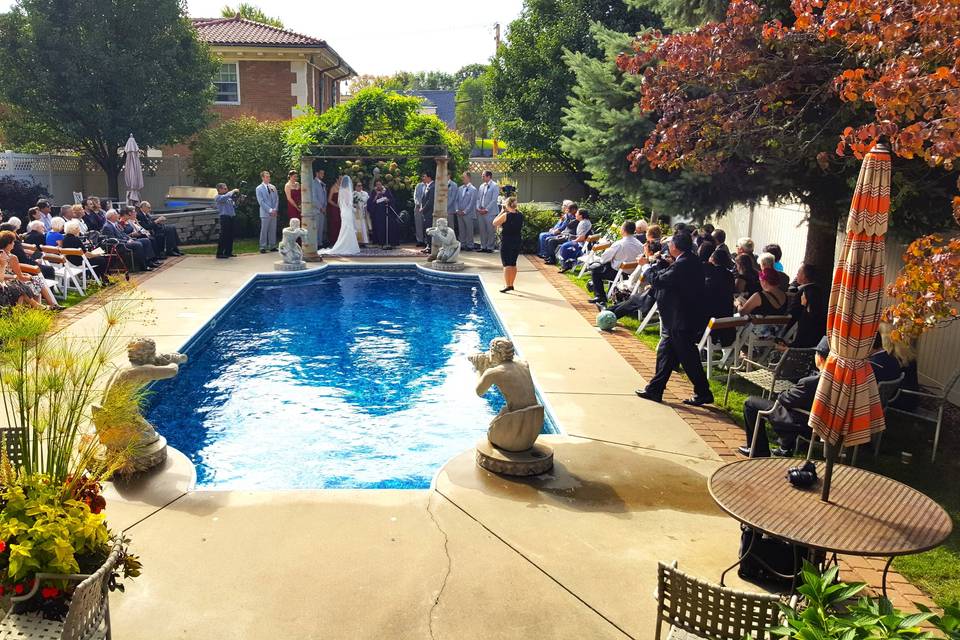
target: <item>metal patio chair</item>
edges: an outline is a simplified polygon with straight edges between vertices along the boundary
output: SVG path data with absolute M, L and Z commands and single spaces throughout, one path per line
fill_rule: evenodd
M 660 561 L 658 568 L 656 640 L 661 640 L 664 623 L 670 627 L 666 640 L 742 640 L 747 637 L 757 640 L 763 640 L 774 637 L 766 630 L 778 625 L 781 613 L 778 605 L 785 602 L 781 597 L 771 594 L 749 593 L 713 584 L 691 577 L 680 571 L 675 560 L 670 566 Z
M 918 420 L 936 425 L 931 459 L 931 463 L 935 461 L 942 426 L 944 409 L 949 397 L 960 380 L 960 368 L 958 368 L 942 387 L 927 387 L 918 391 L 906 389 L 901 389 L 898 395 L 912 396 L 918 398 L 920 404 L 916 408 L 907 410 L 889 406 L 887 410 L 910 416 Z
M 789 388 L 802 378 L 812 374 L 815 369 L 814 358 L 815 348 L 791 348 L 783 352 L 779 360 L 772 364 L 765 364 L 742 357 L 739 364 L 729 367 L 728 372 L 723 406 L 727 405 L 731 383 L 734 375 L 748 381 L 762 389 L 762 397 L 773 397 Z

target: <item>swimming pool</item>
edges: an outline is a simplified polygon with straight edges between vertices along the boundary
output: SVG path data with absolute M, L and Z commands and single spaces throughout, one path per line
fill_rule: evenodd
M 318 270 L 283 276 L 258 276 L 200 331 L 183 350 L 191 357 L 176 378 L 153 385 L 147 416 L 169 443 L 194 461 L 198 488 L 268 490 L 334 488 L 428 488 L 434 474 L 447 460 L 475 444 L 504 402 L 498 391 L 481 398 L 475 395 L 476 374 L 465 356 L 486 348 L 491 338 L 505 334 L 476 276 L 429 273 L 413 265 L 350 266 L 328 265 Z M 548 416 L 543 431 L 557 432 Z

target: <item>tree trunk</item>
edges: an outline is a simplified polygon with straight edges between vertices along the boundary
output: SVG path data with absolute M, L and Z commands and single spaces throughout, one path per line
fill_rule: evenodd
M 836 201 L 829 198 L 807 200 L 809 215 L 806 246 L 804 258 L 804 263 L 811 265 L 816 269 L 818 283 L 826 287 L 831 283 L 834 266 L 840 211 L 836 205 Z
M 109 166 L 104 168 L 107 179 L 108 197 L 113 198 L 115 203 L 121 203 L 126 201 L 122 197 L 119 188 L 119 177 L 120 171 L 119 167 Z

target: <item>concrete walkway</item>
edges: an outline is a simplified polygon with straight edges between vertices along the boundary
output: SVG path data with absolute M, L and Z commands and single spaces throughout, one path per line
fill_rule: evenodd
M 714 581 L 735 558 L 740 533 L 735 522 L 721 513 L 707 494 L 706 480 L 720 459 L 670 407 L 641 402 L 632 395 L 643 379 L 531 264 L 521 257 L 518 292 L 503 295 L 498 257 L 478 254 L 466 259 L 471 270 L 480 275 L 500 316 L 518 345 L 564 434 L 543 438 L 555 448 L 557 465 L 552 475 L 528 481 L 509 480 L 477 469 L 470 450 L 448 462 L 430 491 L 368 491 L 212 492 L 191 490 L 192 464 L 175 452 L 164 468 L 132 486 L 112 486 L 108 492 L 108 518 L 113 528 L 127 530 L 145 565 L 144 574 L 111 600 L 117 638 L 652 638 L 654 611 L 653 593 L 657 561 L 678 559 L 687 571 Z M 154 300 L 155 323 L 129 327 L 126 334 L 155 336 L 161 349 L 176 349 L 254 273 L 269 270 L 276 255 L 256 255 L 225 261 L 193 256 L 153 276 L 140 289 Z M 95 314 L 77 320 L 69 331 L 90 332 L 98 321 Z

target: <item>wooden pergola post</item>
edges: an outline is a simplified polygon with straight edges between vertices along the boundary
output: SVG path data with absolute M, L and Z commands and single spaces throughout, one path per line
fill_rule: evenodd
M 322 261 L 322 257 L 318 254 L 318 239 L 317 235 L 318 227 L 318 220 L 312 199 L 313 167 L 315 156 L 302 156 L 301 161 L 301 208 L 302 226 L 308 230 L 308 234 L 303 238 L 303 259 L 307 262 L 317 262 Z
M 441 217 L 446 219 L 448 199 L 448 184 L 449 180 L 448 169 L 449 156 L 435 156 L 436 166 L 436 173 L 435 178 L 436 182 L 434 211 L 433 218 L 435 223 Z

